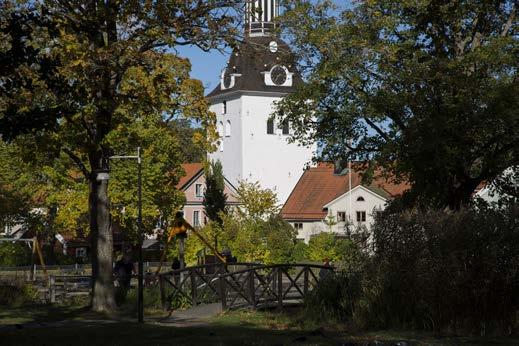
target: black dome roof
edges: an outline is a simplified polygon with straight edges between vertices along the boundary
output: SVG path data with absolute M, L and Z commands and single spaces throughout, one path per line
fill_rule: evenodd
M 231 93 L 238 91 L 253 91 L 266 92 L 289 93 L 294 92 L 299 84 L 303 83 L 294 63 L 295 60 L 294 55 L 287 44 L 278 38 L 266 36 L 261 36 L 257 37 L 247 37 L 243 43 L 234 49 L 228 63 L 227 67 L 234 73 L 242 75 L 235 77 L 235 83 L 232 88 L 221 90 L 220 83 L 206 96 L 210 98 Z M 284 65 L 290 72 L 294 73 L 292 86 L 269 86 L 265 85 L 263 72 L 270 71 L 274 65 Z M 276 52 L 271 52 L 269 48 L 269 42 L 276 41 L 278 47 Z

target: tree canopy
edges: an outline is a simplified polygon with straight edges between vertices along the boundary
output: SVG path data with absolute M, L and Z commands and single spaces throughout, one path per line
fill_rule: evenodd
M 317 141 L 320 145 L 319 159 L 332 160 L 341 158 L 367 162 L 383 167 L 398 178 L 410 181 L 413 187 L 406 197 L 407 202 L 443 207 L 457 208 L 468 201 L 479 183 L 494 179 L 507 168 L 519 163 L 519 88 L 518 69 L 519 43 L 517 1 L 510 0 L 476 1 L 431 0 L 408 1 L 375 0 L 358 2 L 345 10 L 334 9 L 331 1 L 310 2 L 300 0 L 284 2 L 288 8 L 283 19 L 288 37 L 293 41 L 306 82 L 296 94 L 288 96 L 279 105 L 278 115 L 282 120 L 289 119 L 294 130 L 294 139 L 304 142 Z
M 81 174 L 89 190 L 89 226 L 92 237 L 94 286 L 93 309 L 99 311 L 108 311 L 114 308 L 112 281 L 112 236 L 110 228 L 110 204 L 107 181 L 98 179 L 100 173 L 112 168 L 112 175 L 124 177 L 114 188 L 114 203 L 134 202 L 130 187 L 134 174 L 130 163 L 110 163 L 110 155 L 129 154 L 138 145 L 143 147 L 149 170 L 145 174 L 149 184 L 165 187 L 164 191 L 171 192 L 178 177 L 179 160 L 173 149 L 178 148 L 178 139 L 172 138 L 167 123 L 180 117 L 194 120 L 204 129 L 206 136 L 197 135 L 193 140 L 208 146 L 215 137 L 214 114 L 209 112 L 201 83 L 190 78 L 190 62 L 174 53 L 177 45 L 194 45 L 206 50 L 219 47 L 236 35 L 236 15 L 241 5 L 239 0 L 179 1 L 95 1 L 74 2 L 55 0 L 23 1 L 7 0 L 0 5 L 0 132 L 4 140 L 12 140 L 23 135 L 32 137 L 38 145 L 34 148 L 55 157 L 66 155 Z M 151 192 L 143 195 L 147 205 L 162 203 L 162 213 L 178 202 L 177 195 L 166 196 Z M 151 214 L 160 212 L 144 208 Z

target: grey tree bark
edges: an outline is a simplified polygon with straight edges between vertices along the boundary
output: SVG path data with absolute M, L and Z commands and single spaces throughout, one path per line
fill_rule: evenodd
M 109 205 L 109 201 L 107 193 L 108 187 L 108 180 L 96 181 L 95 172 L 91 176 L 89 205 L 90 215 L 90 222 L 92 249 L 92 275 L 93 279 L 92 298 L 92 310 L 98 312 L 111 312 L 116 308 L 114 292 L 112 268 L 113 256 L 113 237 L 110 225 Z

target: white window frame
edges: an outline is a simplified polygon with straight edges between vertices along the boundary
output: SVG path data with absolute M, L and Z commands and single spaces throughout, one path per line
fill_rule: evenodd
M 203 197 L 204 190 L 203 188 L 203 184 L 195 184 L 195 196 L 198 197 Z
M 338 211 L 337 214 L 337 222 L 345 222 L 346 220 L 346 212 L 342 211 Z M 342 214 L 341 216 L 339 215 Z
M 200 211 L 198 210 L 194 210 L 193 213 L 193 226 L 195 227 L 199 227 L 201 226 L 200 221 Z
M 358 223 L 366 222 L 367 218 L 367 216 L 366 211 L 356 211 L 356 219 Z
M 228 120 L 226 121 L 225 134 L 226 137 L 230 137 L 231 135 L 231 122 L 232 121 Z
M 78 258 L 85 258 L 87 257 L 86 252 L 86 247 L 79 247 L 75 249 L 75 257 Z

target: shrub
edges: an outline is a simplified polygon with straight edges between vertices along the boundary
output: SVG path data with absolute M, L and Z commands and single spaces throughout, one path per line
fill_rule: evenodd
M 30 284 L 26 283 L 20 284 L 10 284 L 0 283 L 0 305 L 13 307 L 17 307 L 29 304 L 33 304 L 38 302 L 38 292 L 36 288 Z
M 467 209 L 456 212 L 434 211 L 419 212 L 413 211 L 379 216 L 372 230 L 374 238 L 374 254 L 364 262 L 362 274 L 355 277 L 340 275 L 335 277 L 334 282 L 322 283 L 310 297 L 322 316 L 328 315 L 340 320 L 352 320 L 358 327 L 375 328 L 407 328 L 456 333 L 460 332 L 481 335 L 495 334 L 508 335 L 516 328 L 519 309 L 519 211 L 516 205 L 501 209 Z
M 502 210 L 483 208 L 475 210 L 463 210 L 453 213 L 440 211 L 410 212 L 392 215 L 379 219 L 374 229 L 376 251 L 374 277 L 381 277 L 383 284 L 379 303 L 387 306 L 388 314 L 384 320 L 386 326 L 401 326 L 455 332 L 461 330 L 484 335 L 490 332 L 507 333 L 514 327 L 516 313 L 519 308 L 519 209 L 515 206 Z
M 0 265 L 7 266 L 16 266 L 27 265 L 31 263 L 31 251 L 28 246 L 24 243 L 16 242 L 2 242 L 0 245 Z

